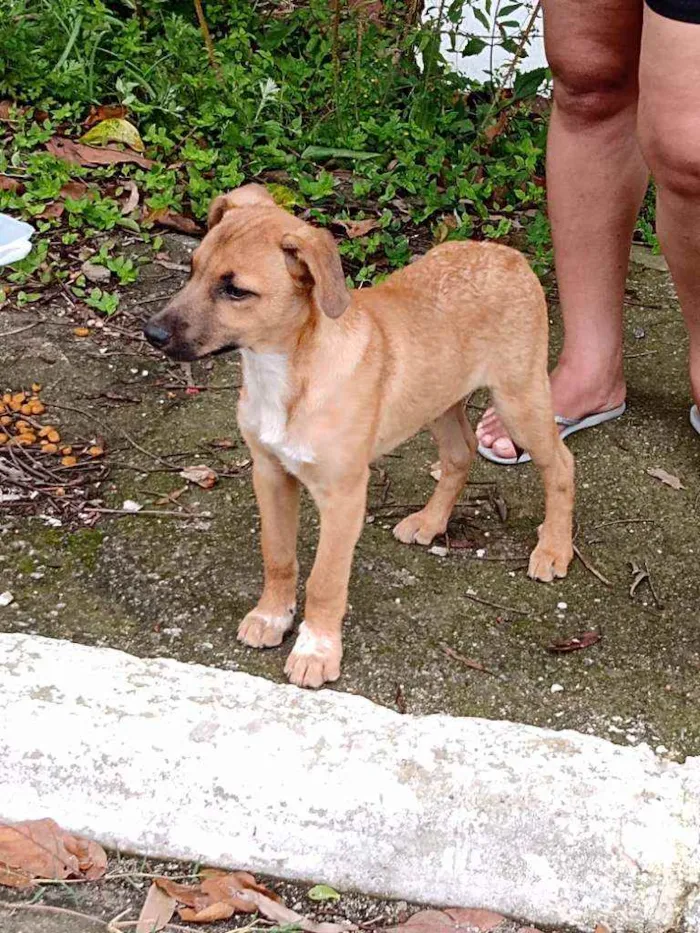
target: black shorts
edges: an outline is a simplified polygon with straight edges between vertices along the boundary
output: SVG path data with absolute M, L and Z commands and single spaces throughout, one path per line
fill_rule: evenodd
M 647 5 L 656 13 L 667 18 L 683 22 L 690 23 L 700 24 L 700 0 L 646 0 Z

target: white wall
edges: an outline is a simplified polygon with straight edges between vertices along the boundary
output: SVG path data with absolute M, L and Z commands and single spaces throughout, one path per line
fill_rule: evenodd
M 458 72 L 480 81 L 488 80 L 492 64 L 495 71 L 508 64 L 512 57 L 497 46 L 493 51 L 493 64 L 491 60 L 491 51 L 489 46 L 476 56 L 461 57 L 461 50 L 468 36 L 474 35 L 491 44 L 492 36 L 476 18 L 470 6 L 465 3 L 463 20 L 457 30 L 462 34 L 456 42 L 456 51 L 451 51 L 452 43 L 450 37 L 445 35 L 442 42 L 442 50 L 447 60 Z M 527 71 L 547 65 L 542 38 L 542 16 L 540 11 L 538 15 L 526 56 L 522 59 L 518 70 Z M 529 20 L 534 6 L 533 0 L 528 0 L 525 6 L 507 15 L 507 20 L 518 20 L 523 29 Z M 433 20 L 438 16 L 439 0 L 427 0 L 423 15 L 424 20 Z M 517 27 L 510 27 L 508 33 L 517 37 L 518 31 Z M 497 6 L 497 0 L 493 1 L 492 14 Z M 500 6 L 504 6 L 511 1 L 506 0 Z M 483 9 L 483 0 L 478 6 Z

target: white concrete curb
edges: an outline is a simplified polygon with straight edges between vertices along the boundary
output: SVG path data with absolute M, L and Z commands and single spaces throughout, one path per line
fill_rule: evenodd
M 329 691 L 313 694 L 246 675 L 165 660 L 141 660 L 116 651 L 27 636 L 3 634 L 0 643 L 0 819 L 15 820 L 49 815 L 67 828 L 125 850 L 241 868 L 440 905 L 485 907 L 542 925 L 569 924 L 591 931 L 596 922 L 606 922 L 616 931 L 700 930 L 700 758 L 679 765 L 660 761 L 646 748 L 622 748 L 592 737 L 487 720 L 402 716 L 356 696 Z

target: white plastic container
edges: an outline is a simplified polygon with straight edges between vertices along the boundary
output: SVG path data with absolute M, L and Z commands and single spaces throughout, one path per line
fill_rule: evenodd
M 18 262 L 31 252 L 32 245 L 30 239 L 35 232 L 33 227 L 27 223 L 15 219 L 5 214 L 0 214 L 0 266 Z

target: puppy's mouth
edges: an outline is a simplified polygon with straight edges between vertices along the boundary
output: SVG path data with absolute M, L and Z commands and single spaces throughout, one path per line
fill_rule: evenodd
M 208 353 L 204 356 L 218 356 L 227 353 L 235 351 L 240 349 L 239 345 L 235 343 L 230 343 Z

